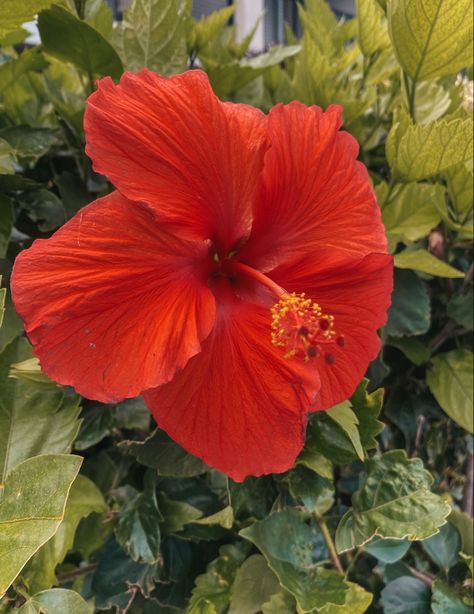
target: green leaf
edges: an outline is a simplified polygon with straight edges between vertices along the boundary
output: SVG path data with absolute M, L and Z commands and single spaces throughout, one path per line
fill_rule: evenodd
M 31 356 L 30 346 L 24 338 L 16 338 L 0 355 L 0 483 L 3 482 L 13 468 L 27 458 L 46 453 L 61 453 L 70 451 L 74 439 L 78 432 L 80 423 L 78 417 L 80 409 L 78 396 L 66 396 L 62 390 L 57 388 L 51 390 L 39 389 L 23 381 L 8 377 L 10 365 Z M 34 428 L 32 428 L 32 411 L 34 411 Z
M 364 550 L 385 564 L 390 564 L 398 561 L 404 557 L 412 544 L 407 540 L 381 539 L 376 537 L 364 546 Z
M 385 344 L 395 347 L 405 354 L 406 357 L 417 366 L 424 364 L 430 359 L 431 353 L 430 348 L 417 339 L 410 337 L 401 338 L 389 337 L 386 340 Z
M 231 595 L 230 591 L 239 567 L 246 557 L 246 550 L 245 545 L 240 543 L 221 546 L 219 550 L 219 556 L 207 566 L 205 573 L 198 576 L 195 581 L 195 586 L 192 592 L 187 610 L 187 614 L 205 614 L 212 612 L 222 614 L 226 611 L 229 604 Z M 213 605 L 215 609 L 209 609 L 209 604 Z
M 390 39 L 388 34 L 387 23 L 385 17 L 385 13 L 376 0 L 357 0 L 357 10 L 358 42 L 361 49 L 365 56 L 369 57 L 377 52 L 385 49 L 390 46 Z
M 81 519 L 93 513 L 104 513 L 107 508 L 102 494 L 91 480 L 82 475 L 78 475 L 73 483 L 67 500 L 64 518 L 54 536 L 46 542 L 30 560 L 21 575 L 22 581 L 26 583 L 30 593 L 49 588 L 57 583 L 55 572 L 56 567 L 65 559 L 66 555 L 73 545 L 76 530 Z
M 48 232 L 58 228 L 67 221 L 66 213 L 63 205 L 60 199 L 51 191 L 47 189 L 39 189 L 35 190 L 31 190 L 18 197 L 17 201 L 19 205 L 27 214 L 32 221 L 37 224 L 38 228 L 41 232 Z
M 357 458 L 357 454 L 351 440 L 341 426 L 340 426 L 326 414 L 328 412 L 316 412 L 311 418 L 308 424 L 307 435 L 309 440 L 310 446 L 315 448 L 318 452 L 335 464 L 346 464 L 351 462 Z
M 314 566 L 316 562 L 326 557 L 327 553 L 322 536 L 317 526 L 305 524 L 300 513 L 295 508 L 274 513 L 262 520 L 240 531 L 240 535 L 255 544 L 266 558 L 270 567 L 277 575 L 281 585 L 295 596 L 303 612 L 321 608 L 327 604 L 344 605 L 348 586 L 341 576 L 335 572 Z
M 187 524 L 194 522 L 202 517 L 202 512 L 195 507 L 185 502 L 173 500 L 169 499 L 163 492 L 158 492 L 158 506 L 163 518 L 160 524 L 160 529 L 163 534 L 176 533 L 180 532 Z
M 394 263 L 397 268 L 415 270 L 439 277 L 450 278 L 464 278 L 464 273 L 436 257 L 425 249 L 416 249 L 414 250 L 406 250 L 394 256 Z
M 14 174 L 15 170 L 15 164 L 16 160 L 14 150 L 8 142 L 0 138 L 0 174 Z
M 63 520 L 67 498 L 72 484 L 77 475 L 82 461 L 81 457 L 69 455 L 43 455 L 25 460 L 11 471 L 4 485 L 4 494 L 0 504 L 0 558 L 2 562 L 0 569 L 0 594 L 4 593 L 27 562 L 43 544 L 55 534 Z
M 194 524 L 208 525 L 217 524 L 227 529 L 231 529 L 233 525 L 234 521 L 234 515 L 232 506 L 230 504 L 221 510 L 209 516 L 196 520 Z
M 422 540 L 434 535 L 445 522 L 451 510 L 449 505 L 440 497 L 430 491 L 433 480 L 430 474 L 424 468 L 420 459 L 408 459 L 404 450 L 394 450 L 366 461 L 366 474 L 360 487 L 352 497 L 353 506 L 342 518 L 336 532 L 336 547 L 339 553 L 365 544 L 375 536 L 394 539 Z
M 472 64 L 472 6 L 470 0 L 431 0 L 416 2 L 409 0 L 393 0 L 389 3 L 388 14 L 390 35 L 399 61 L 406 73 L 415 81 L 431 80 L 437 77 L 453 74 Z
M 381 593 L 381 602 L 384 614 L 430 614 L 430 587 L 414 577 L 403 576 L 398 578 L 387 584 Z
M 318 610 L 318 614 L 364 614 L 371 604 L 373 599 L 373 595 L 369 593 L 356 583 L 350 582 L 345 582 L 349 587 L 345 595 L 345 601 L 343 605 L 327 604 Z
M 164 519 L 159 510 L 156 494 L 156 475 L 149 470 L 145 473 L 144 484 L 144 490 L 134 498 L 121 510 L 115 532 L 118 542 L 133 560 L 151 564 L 157 562 L 160 556 L 160 545 L 161 541 L 160 522 Z
M 311 512 L 315 511 L 322 515 L 326 513 L 334 504 L 334 488 L 333 483 L 300 464 L 289 473 L 289 486 L 292 496 L 300 498 L 308 511 Z
M 463 162 L 448 169 L 445 173 L 448 185 L 448 190 L 450 195 L 458 218 L 461 223 L 466 222 L 473 209 L 473 188 L 474 182 L 472 166 L 472 161 L 465 163 Z
M 10 365 L 9 377 L 20 380 L 35 386 L 35 387 L 49 390 L 56 389 L 60 386 L 48 378 L 41 370 L 39 361 L 35 356 Z
M 472 608 L 463 603 L 461 596 L 456 593 L 453 589 L 440 579 L 438 578 L 433 582 L 432 589 L 432 596 L 431 607 L 433 614 L 468 614 L 472 613 Z
M 423 549 L 437 565 L 447 571 L 459 558 L 459 551 L 461 547 L 461 541 L 459 533 L 452 523 L 450 521 L 440 529 L 440 532 L 421 543 Z
M 473 157 L 473 143 L 471 137 L 473 129 L 472 119 L 449 119 L 445 118 L 425 124 L 414 124 L 403 109 L 399 109 L 387 139 L 386 148 L 387 159 L 390 165 L 394 179 L 400 181 L 415 181 L 432 176 Z
M 173 477 L 191 477 L 202 474 L 206 471 L 207 467 L 201 460 L 187 452 L 167 436 L 164 431 L 157 429 L 152 435 L 142 442 L 125 441 L 119 445 L 136 458 L 139 463 L 146 466 L 157 470 L 158 475 Z
M 15 312 L 11 298 L 11 293 L 7 291 L 5 301 L 5 309 L 3 321 L 0 327 L 0 354 L 3 352 L 7 345 L 11 343 L 21 332 L 23 329 L 23 322 Z
M 44 9 L 49 7 L 55 0 L 22 0 L 19 2 L 16 0 L 2 0 L 2 9 L 0 15 L 0 38 L 13 31 L 26 22 L 32 21 L 35 15 Z
M 451 98 L 448 91 L 439 84 L 432 81 L 423 81 L 415 85 L 416 90 L 415 99 L 415 115 L 418 123 L 423 124 L 435 121 L 444 115 L 450 107 L 451 103 Z
M 5 309 L 6 289 L 7 288 L 0 288 L 0 329 L 2 326 L 4 317 Z M 0 277 L 0 281 L 1 283 L 1 279 Z
M 377 419 L 382 409 L 384 394 L 384 390 L 380 388 L 369 394 L 367 388 L 369 383 L 369 379 L 363 379 L 351 397 L 350 401 L 354 412 L 359 421 L 358 428 L 362 445 L 364 449 L 371 449 L 377 447 L 377 441 L 375 438 L 384 428 L 385 424 Z
M 92 79 L 94 75 L 105 76 L 110 75 L 113 79 L 118 80 L 123 71 L 121 61 L 115 50 L 102 35 L 84 21 L 77 18 L 71 13 L 62 7 L 56 5 L 41 13 L 38 20 L 38 26 L 44 48 L 49 54 L 63 61 L 70 62 L 80 68 Z
M 296 609 L 296 605 L 294 597 L 288 592 L 281 589 L 278 593 L 274 594 L 267 602 L 262 605 L 262 614 L 294 614 Z
M 359 431 L 357 427 L 359 423 L 358 419 L 351 407 L 350 401 L 345 401 L 327 410 L 326 414 L 339 425 L 349 438 L 354 448 L 359 459 L 364 461 L 364 451 L 360 439 Z
M 462 543 L 461 545 L 461 549 L 464 554 L 470 556 L 474 555 L 474 535 L 472 527 L 472 520 L 469 515 L 462 511 L 457 509 L 453 509 L 449 518 L 449 522 L 455 526 L 461 538 Z
M 322 477 L 332 481 L 333 475 L 333 466 L 330 460 L 321 454 L 317 449 L 317 441 L 314 433 L 307 431 L 307 438 L 305 446 L 297 459 L 296 464 L 305 466 L 318 474 Z
M 255 614 L 261 611 L 263 604 L 269 600 L 273 594 L 277 593 L 280 589 L 280 585 L 277 578 L 268 566 L 265 558 L 261 555 L 255 554 L 246 559 L 237 571 L 230 593 L 230 603 L 229 614 Z
M 218 36 L 219 34 L 228 23 L 235 11 L 235 5 L 231 5 L 218 10 L 214 11 L 209 15 L 203 17 L 198 21 L 193 24 L 193 28 L 191 33 L 189 46 L 198 52 L 208 44 L 212 40 Z
M 406 335 L 418 335 L 426 333 L 430 327 L 431 322 L 430 305 L 430 298 L 425 284 L 414 272 L 395 269 L 394 274 L 394 290 L 392 296 L 392 304 L 388 311 L 388 322 L 385 328 L 387 334 L 396 337 L 400 337 Z
M 42 55 L 40 47 L 35 48 L 23 51 L 19 57 L 3 63 L 0 66 L 0 95 L 7 97 L 9 90 L 17 83 L 19 79 L 27 74 L 31 71 L 38 71 L 47 67 L 47 63 Z
M 13 201 L 4 194 L 0 194 L 0 258 L 4 258 L 6 254 L 14 221 Z M 0 165 L 2 164 L 0 160 Z M 1 142 L 0 147 L 1 149 Z
M 179 0 L 133 0 L 124 13 L 122 22 L 114 29 L 113 42 L 127 70 L 136 71 L 142 68 L 146 67 L 162 74 L 174 74 L 185 70 L 187 61 L 186 35 L 188 19 L 186 8 Z
M 13 126 L 0 130 L 0 138 L 8 142 L 15 152 L 18 157 L 25 162 L 34 162 L 40 157 L 50 150 L 53 145 L 58 141 L 54 130 L 47 128 L 32 128 L 28 126 Z
M 407 245 L 425 236 L 442 221 L 438 209 L 445 206 L 445 188 L 439 184 L 411 183 L 403 186 L 382 210 L 382 217 L 388 237 L 390 251 L 394 251 L 398 242 L 403 242 Z M 434 202 L 439 202 L 438 208 Z
M 463 428 L 473 434 L 474 428 L 474 419 L 472 411 L 473 403 L 473 353 L 466 349 L 458 349 L 437 356 L 432 359 L 432 364 L 427 374 L 427 384 L 438 402 L 446 413 Z
M 17 612 L 17 614 L 63 614 L 67 613 L 82 614 L 93 614 L 93 607 L 86 602 L 77 591 L 66 589 L 55 588 L 43 591 L 36 594 L 25 602 Z

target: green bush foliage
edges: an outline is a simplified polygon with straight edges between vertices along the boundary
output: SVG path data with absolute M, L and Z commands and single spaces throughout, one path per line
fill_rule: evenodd
M 472 510 L 473 297 L 471 243 L 473 234 L 472 63 L 472 8 L 470 0 L 358 0 L 356 18 L 338 20 L 323 0 L 308 0 L 298 7 L 303 33 L 300 40 L 287 28 L 287 43 L 256 55 L 247 53 L 253 33 L 237 41 L 231 7 L 196 22 L 191 17 L 188 0 L 132 0 L 118 25 L 104 0 L 3 0 L 0 9 L 0 267 L 5 286 L 0 295 L 5 307 L 0 336 L 0 612 L 81 614 L 96 611 L 142 613 L 233 614 L 315 612 L 322 614 L 357 614 L 362 612 L 460 614 L 470 612 L 473 565 Z M 123 71 L 146 67 L 168 76 L 199 65 L 207 72 L 215 91 L 222 99 L 252 104 L 266 111 L 276 103 L 297 99 L 309 105 L 343 104 L 345 128 L 357 138 L 377 194 L 395 267 L 395 288 L 387 326 L 382 330 L 383 350 L 350 400 L 310 418 L 306 444 L 294 467 L 288 473 L 234 482 L 187 453 L 155 427 L 140 397 L 111 406 L 81 398 L 42 375 L 11 303 L 7 285 L 14 257 L 37 237 L 47 237 L 90 201 L 112 189 L 104 178 L 95 174 L 84 151 L 83 111 L 96 79 L 108 75 L 117 81 Z M 43 44 L 30 48 L 22 43 L 28 34 L 20 25 L 36 17 Z

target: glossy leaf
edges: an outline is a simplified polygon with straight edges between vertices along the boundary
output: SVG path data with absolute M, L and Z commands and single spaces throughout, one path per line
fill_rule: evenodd
M 336 548 L 341 552 L 366 544 L 374 536 L 396 539 L 422 540 L 434 535 L 445 522 L 451 508 L 440 497 L 432 493 L 431 488 L 433 480 L 430 474 L 424 468 L 420 459 L 408 459 L 405 452 L 401 450 L 392 450 L 379 457 L 374 457 L 366 462 L 366 475 L 359 489 L 352 497 L 353 506 L 343 517 L 336 532 Z
M 453 523 L 449 522 L 441 528 L 439 533 L 422 542 L 422 548 L 438 566 L 447 570 L 459 559 L 459 551 L 461 547 L 461 540 L 459 534 Z
M 71 486 L 78 473 L 82 461 L 81 457 L 69 455 L 43 455 L 25 460 L 12 470 L 3 486 L 4 493 L 0 503 L 0 558 L 2 562 L 0 569 L 0 594 L 4 593 L 30 558 L 37 552 L 40 547 L 56 533 L 64 517 L 66 503 Z
M 119 57 L 114 49 L 99 32 L 85 22 L 77 18 L 72 13 L 61 7 L 57 5 L 43 12 L 39 15 L 38 26 L 44 48 L 48 53 L 61 60 L 73 63 L 87 74 L 91 80 L 96 76 L 105 76 L 110 75 L 113 79 L 118 79 L 122 73 L 122 65 Z M 93 82 L 89 85 L 93 88 Z
M 381 594 L 381 603 L 384 609 L 384 614 L 430 614 L 430 588 L 418 579 L 411 577 L 400 577 L 387 584 Z
M 462 601 L 462 597 L 458 594 L 441 579 L 436 579 L 432 588 L 432 596 L 431 607 L 433 614 L 469 614 L 473 609 L 467 605 Z
M 15 0 L 3 0 L 2 5 L 2 10 L 0 14 L 0 37 L 15 30 L 24 23 L 32 20 L 36 14 L 53 4 L 54 0 L 24 0 L 20 3 Z
M 431 320 L 430 305 L 430 298 L 425 284 L 416 274 L 410 271 L 395 270 L 394 275 L 394 290 L 392 296 L 392 304 L 388 312 L 389 319 L 385 329 L 389 335 L 396 337 L 401 337 L 405 335 L 419 335 L 427 332 L 430 327 Z
M 199 459 L 188 453 L 166 435 L 164 431 L 157 429 L 152 435 L 142 442 L 125 441 L 121 444 L 129 453 L 135 457 L 139 463 L 157 470 L 159 475 L 174 477 L 190 477 L 204 473 L 206 470 L 206 465 Z
M 156 491 L 156 479 L 151 471 L 147 471 L 144 480 L 144 490 L 135 497 L 121 510 L 115 532 L 118 542 L 134 561 L 144 562 L 149 564 L 156 563 L 160 556 L 160 544 L 161 540 L 160 523 L 163 519 L 158 506 Z
M 410 548 L 411 544 L 408 540 L 383 539 L 376 537 L 364 546 L 364 550 L 376 558 L 383 563 L 394 563 L 403 558 Z
M 427 382 L 431 391 L 440 405 L 451 418 L 466 430 L 472 433 L 474 430 L 472 409 L 473 405 L 473 353 L 466 349 L 460 349 L 437 355 L 432 361 L 432 365 L 427 374 Z

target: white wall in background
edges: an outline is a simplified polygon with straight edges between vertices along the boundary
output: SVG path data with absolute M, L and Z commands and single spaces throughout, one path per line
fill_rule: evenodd
M 237 4 L 236 10 L 234 16 L 234 22 L 236 26 L 237 36 L 237 40 L 242 40 L 245 36 L 253 27 L 258 18 L 262 15 L 262 18 L 250 46 L 250 51 L 262 51 L 265 45 L 264 38 L 263 18 L 264 6 L 264 0 L 240 0 Z

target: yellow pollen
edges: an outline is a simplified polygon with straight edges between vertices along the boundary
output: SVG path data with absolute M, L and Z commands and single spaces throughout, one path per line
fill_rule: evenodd
M 334 328 L 334 319 L 332 315 L 324 314 L 319 304 L 306 297 L 305 293 L 294 293 L 284 293 L 278 302 L 271 308 L 271 340 L 274 345 L 285 349 L 285 358 L 298 357 L 308 361 L 313 358 L 322 356 L 328 364 L 333 364 L 335 360 L 334 354 L 328 351 L 336 346 L 343 347 L 345 343 L 343 336 L 338 336 Z

